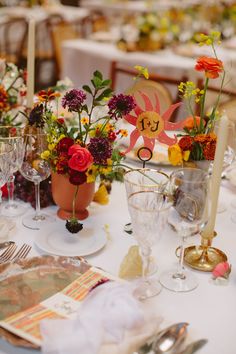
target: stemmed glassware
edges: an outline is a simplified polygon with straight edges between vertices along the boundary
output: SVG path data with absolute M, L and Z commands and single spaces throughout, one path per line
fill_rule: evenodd
M 181 240 L 180 253 L 178 269 L 174 269 L 166 272 L 160 276 L 160 283 L 167 289 L 178 292 L 184 292 L 192 290 L 198 286 L 198 282 L 195 276 L 190 272 L 183 268 L 184 252 L 184 242 L 187 237 L 195 235 L 201 231 L 208 221 L 209 209 L 210 206 L 208 197 L 209 193 L 209 177 L 208 173 L 200 169 L 192 168 L 183 168 L 173 172 L 170 177 L 170 189 L 174 199 L 174 203 L 169 214 L 169 219 L 170 224 L 175 225 L 175 228 Z
M 154 244 L 156 244 L 160 237 L 167 222 L 167 218 L 169 210 L 172 204 L 169 198 L 164 194 L 153 191 L 144 191 L 146 190 L 132 193 L 128 196 L 128 207 L 132 222 L 135 237 L 140 247 L 142 260 L 142 278 L 135 290 L 134 294 L 138 299 L 142 300 L 156 295 L 160 292 L 162 288 L 158 280 L 149 276 L 149 268 L 151 256 L 151 249 Z
M 52 222 L 55 220 L 52 216 L 42 213 L 40 209 L 40 182 L 48 178 L 51 172 L 49 163 L 41 158 L 41 153 L 47 149 L 47 142 L 46 135 L 40 131 L 30 134 L 25 134 L 24 138 L 25 148 L 25 152 L 23 161 L 22 165 L 20 169 L 21 174 L 28 180 L 35 184 L 35 189 L 36 209 L 34 215 L 28 215 L 24 217 L 22 221 L 24 226 L 28 227 L 28 228 L 37 230 L 38 229 L 45 224 Z
M 1 208 L 1 214 L 5 216 L 11 217 L 18 216 L 24 213 L 26 209 L 23 203 L 14 200 L 14 182 L 15 178 L 14 173 L 18 171 L 21 166 L 23 162 L 24 152 L 24 143 L 23 136 L 24 128 L 20 127 L 6 126 L 0 126 L 0 140 L 7 143 L 11 145 L 13 150 L 11 154 L 11 159 L 9 159 L 10 175 L 7 182 L 8 197 L 8 201 L 4 203 Z
M 124 176 L 124 179 L 127 197 L 132 193 L 137 192 L 143 190 L 150 190 L 162 192 L 164 191 L 169 181 L 169 176 L 163 172 L 158 170 L 146 168 L 141 168 L 139 169 L 131 169 L 126 172 Z M 132 225 L 129 223 L 125 225 L 125 231 L 132 234 Z
M 158 170 L 147 168 L 142 168 L 138 169 L 132 169 L 127 171 L 124 176 L 124 180 L 126 191 L 127 199 L 131 193 L 142 191 L 153 191 L 164 192 L 165 188 L 166 188 L 169 181 L 169 176 L 163 172 Z M 148 273 L 152 274 L 157 271 L 157 266 L 153 257 L 149 267 Z M 125 232 L 130 234 L 133 232 L 131 223 L 127 223 L 124 228 Z
M 9 177 L 10 173 L 10 168 L 9 161 L 10 161 L 13 149 L 11 145 L 5 142 L 0 141 L 0 188 L 5 184 Z

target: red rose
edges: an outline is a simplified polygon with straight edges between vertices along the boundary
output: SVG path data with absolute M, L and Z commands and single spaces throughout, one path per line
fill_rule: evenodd
M 57 151 L 60 152 L 65 152 L 67 153 L 69 148 L 74 144 L 74 140 L 72 138 L 66 137 L 64 138 L 62 138 L 58 143 L 56 147 Z
M 64 118 L 58 118 L 57 120 L 57 124 L 58 123 L 63 125 L 65 122 Z
M 222 61 L 215 58 L 207 57 L 200 57 L 199 59 L 198 57 L 197 63 L 195 67 L 195 70 L 200 71 L 205 71 L 205 76 L 208 78 L 213 78 L 211 79 L 217 78 L 219 77 L 219 73 L 223 70 L 223 65 Z
M 85 148 L 84 148 L 77 144 L 75 144 L 69 148 L 68 153 L 70 155 L 72 155 L 68 162 L 69 167 L 74 170 L 82 172 L 88 169 L 88 168 L 93 162 L 93 158 L 90 152 Z
M 69 175 L 69 182 L 74 185 L 80 185 L 86 182 L 87 178 L 86 174 L 85 172 L 81 172 L 73 170 L 74 169 L 69 169 L 68 173 Z

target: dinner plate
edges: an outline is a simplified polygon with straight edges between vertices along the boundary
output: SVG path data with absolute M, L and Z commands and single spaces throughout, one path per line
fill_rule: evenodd
M 107 239 L 105 232 L 100 228 L 90 224 L 89 222 L 84 223 L 84 228 L 77 234 L 69 233 L 65 226 L 65 222 L 58 222 L 52 225 L 49 225 L 41 230 L 37 235 L 34 241 L 37 247 L 43 251 L 47 253 L 55 255 L 72 257 L 75 256 L 87 256 L 92 254 L 100 250 L 106 245 Z

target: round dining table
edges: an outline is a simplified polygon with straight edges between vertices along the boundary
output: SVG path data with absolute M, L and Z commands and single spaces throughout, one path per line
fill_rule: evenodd
M 235 224 L 231 221 L 232 211 L 231 202 L 236 200 L 236 188 L 226 179 L 222 179 L 219 199 L 226 203 L 227 208 L 225 212 L 217 214 L 215 229 L 217 236 L 213 241 L 213 246 L 225 252 L 232 267 L 232 271 L 230 275 L 229 280 L 220 285 L 212 279 L 211 273 L 192 270 L 198 280 L 199 284 L 195 290 L 189 292 L 179 293 L 173 292 L 163 288 L 160 294 L 146 301 L 150 307 L 163 319 L 160 328 L 164 328 L 174 323 L 181 322 L 188 322 L 188 333 L 186 343 L 203 338 L 208 340 L 207 344 L 198 351 L 199 354 L 235 354 L 236 350 L 235 338 L 236 328 L 236 303 L 235 299 L 236 293 L 236 243 Z M 130 247 L 136 244 L 134 236 L 124 231 L 124 225 L 130 221 L 124 184 L 120 182 L 113 182 L 109 204 L 101 205 L 94 202 L 89 206 L 89 218 L 83 221 L 84 227 L 89 224 L 95 237 L 106 237 L 105 244 L 96 252 L 84 257 L 93 266 L 101 268 L 108 273 L 118 278 L 120 266 Z M 158 244 L 153 247 L 152 252 L 158 266 L 157 273 L 153 276 L 158 277 L 169 268 L 177 267 L 178 259 L 175 254 L 180 241 L 175 231 L 167 224 Z M 32 230 L 22 226 L 22 217 L 14 218 L 15 226 L 9 237 L 19 246 L 25 243 L 31 245 L 32 249 L 28 257 L 38 256 L 46 254 L 36 241 L 44 237 L 45 229 L 39 230 Z M 36 354 L 35 350 L 15 347 L 0 338 L 0 354 Z M 50 206 L 43 210 L 55 217 L 55 221 L 46 227 L 48 234 L 56 227 L 65 228 L 64 223 L 56 217 L 57 206 Z M 173 170 L 170 166 L 151 163 L 146 165 L 169 173 Z M 188 238 L 187 245 L 200 244 L 200 235 Z M 33 209 L 29 205 L 26 213 L 32 213 Z M 57 253 L 55 240 L 55 249 L 49 250 L 53 254 Z M 133 161 L 134 166 L 140 165 Z

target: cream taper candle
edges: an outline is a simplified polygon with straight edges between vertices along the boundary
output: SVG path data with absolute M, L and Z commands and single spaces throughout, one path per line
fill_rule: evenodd
M 27 59 L 27 105 L 28 109 L 33 107 L 34 97 L 34 85 L 35 65 L 35 21 L 34 19 L 30 19 L 28 27 L 28 38 Z
M 213 237 L 214 232 L 218 201 L 220 187 L 221 181 L 221 177 L 224 159 L 224 155 L 226 147 L 227 142 L 228 130 L 228 119 L 226 115 L 223 115 L 220 120 L 219 124 L 219 128 L 217 138 L 217 142 L 215 155 L 212 174 L 211 183 L 211 189 L 210 193 L 211 199 L 211 207 L 209 220 L 207 224 L 202 233 L 202 236 L 206 238 Z

